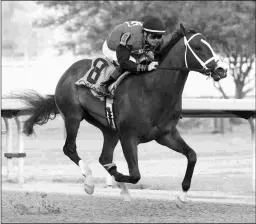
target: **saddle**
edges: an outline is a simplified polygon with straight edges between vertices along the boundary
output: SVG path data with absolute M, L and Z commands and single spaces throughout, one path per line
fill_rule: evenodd
M 105 101 L 105 114 L 108 125 L 108 126 L 114 130 L 116 130 L 115 119 L 115 117 L 113 109 L 113 99 L 109 97 L 105 96 L 102 96 L 97 90 L 99 86 L 102 81 L 108 79 L 109 77 L 115 69 L 117 65 L 111 62 L 105 58 L 100 57 L 92 59 L 91 67 L 85 75 L 77 81 L 76 82 L 75 84 L 79 86 L 85 86 L 89 88 L 91 92 L 94 96 L 102 101 L 106 100 Z M 112 95 L 114 95 L 117 87 L 120 83 L 130 72 L 126 72 L 120 76 L 115 82 L 111 84 L 108 88 Z
M 105 97 L 106 96 L 102 96 L 102 94 L 98 93 L 97 89 L 102 81 L 108 79 L 109 77 L 115 69 L 116 65 L 111 62 L 107 59 L 102 57 L 98 57 L 93 59 L 92 60 L 91 67 L 86 74 L 75 83 L 77 85 L 83 86 L 83 85 L 89 88 L 94 96 L 98 98 L 102 101 L 104 101 Z M 129 73 L 128 71 L 123 74 L 113 83 L 108 87 L 108 89 L 111 93 L 113 96 L 115 93 L 115 91 L 117 87 L 120 83 L 130 72 Z

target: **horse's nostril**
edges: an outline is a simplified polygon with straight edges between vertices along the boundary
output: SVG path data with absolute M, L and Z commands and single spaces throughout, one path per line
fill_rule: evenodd
M 225 70 L 223 68 L 219 67 L 215 70 L 218 72 L 225 72 Z
M 226 77 L 227 75 L 227 69 L 222 67 L 218 66 L 215 70 L 216 75 L 220 77 L 220 79 L 222 79 Z

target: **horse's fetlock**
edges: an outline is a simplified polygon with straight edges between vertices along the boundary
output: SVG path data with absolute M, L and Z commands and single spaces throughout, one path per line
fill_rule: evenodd
M 190 184 L 191 186 L 190 181 L 183 181 L 182 186 L 183 191 L 186 192 L 190 189 Z
M 74 144 L 65 144 L 63 148 L 63 151 L 66 156 L 70 156 L 72 153 L 76 153 L 74 154 L 78 153 L 76 151 L 76 145 Z
M 65 145 L 63 148 L 63 151 L 66 156 L 68 156 L 68 149 Z
M 104 160 L 102 156 L 100 156 L 99 158 L 99 162 L 103 167 L 104 163 Z
M 130 176 L 130 183 L 134 184 L 138 183 L 141 178 L 140 174 L 138 174 L 136 175 Z

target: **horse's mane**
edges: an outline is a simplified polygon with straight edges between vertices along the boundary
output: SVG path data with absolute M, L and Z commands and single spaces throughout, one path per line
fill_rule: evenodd
M 177 42 L 179 42 L 179 41 L 183 36 L 182 31 L 181 33 L 180 29 L 177 29 L 174 33 L 169 40 L 166 41 L 163 46 L 160 53 L 160 61 L 162 61 L 165 57 L 166 55 Z M 186 29 L 186 31 L 190 33 L 194 34 L 198 33 L 195 30 L 191 29 Z

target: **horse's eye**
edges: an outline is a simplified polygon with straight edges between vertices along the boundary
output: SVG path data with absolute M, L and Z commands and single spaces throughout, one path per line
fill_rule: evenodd
M 200 46 L 196 46 L 195 49 L 195 50 L 199 50 L 197 51 L 201 50 L 201 47 Z

